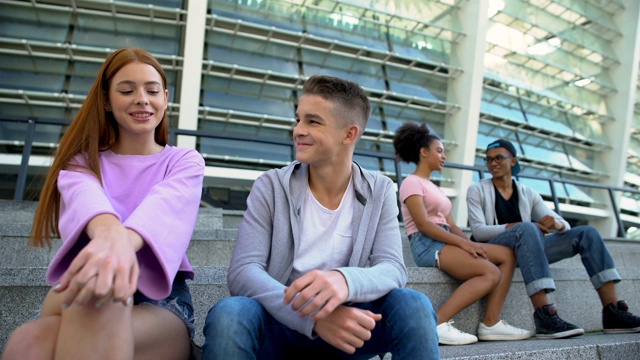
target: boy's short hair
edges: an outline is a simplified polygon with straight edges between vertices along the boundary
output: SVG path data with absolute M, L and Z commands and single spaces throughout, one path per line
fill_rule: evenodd
M 366 94 L 360 85 L 354 82 L 335 77 L 323 75 L 314 75 L 305 81 L 302 91 L 303 95 L 317 95 L 340 106 L 342 115 L 337 113 L 339 120 L 349 123 L 354 123 L 361 128 L 360 135 L 364 132 L 371 112 L 371 107 L 370 102 Z

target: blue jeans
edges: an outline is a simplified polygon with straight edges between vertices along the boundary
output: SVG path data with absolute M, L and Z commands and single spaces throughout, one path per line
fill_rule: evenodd
M 404 288 L 397 288 L 376 301 L 349 305 L 382 314 L 382 319 L 373 330 L 371 339 L 365 342 L 364 346 L 351 355 L 343 352 L 327 343 L 319 337 L 313 339 L 282 324 L 270 315 L 258 301 L 245 297 L 231 297 L 221 300 L 209 311 L 204 328 L 205 342 L 203 346 L 205 360 L 222 359 L 242 360 L 247 359 L 365 359 L 391 352 L 394 360 L 440 359 L 436 329 L 437 318 L 431 303 L 427 296 L 420 292 Z
M 599 232 L 593 226 L 577 226 L 563 233 L 552 233 L 545 236 L 535 224 L 530 222 L 523 222 L 506 230 L 489 241 L 489 243 L 507 246 L 513 249 L 525 283 L 528 297 L 542 290 L 549 292 L 554 291 L 556 287 L 552 278 L 549 264 L 580 254 L 582 262 L 596 290 L 609 281 L 619 282 L 621 278 Z

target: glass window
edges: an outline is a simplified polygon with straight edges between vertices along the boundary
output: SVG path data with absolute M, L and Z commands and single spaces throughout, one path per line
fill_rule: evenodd
M 480 111 L 484 114 L 492 116 L 500 119 L 504 119 L 519 123 L 525 123 L 524 119 L 523 114 L 520 110 L 510 108 L 502 106 L 498 104 L 488 102 L 483 100 L 481 103 L 481 107 Z
M 522 144 L 523 151 L 526 156 L 527 157 L 540 162 L 548 163 L 560 166 L 569 168 L 571 167 L 571 163 L 568 158 L 567 154 L 563 152 L 562 146 L 557 146 L 551 149 L 544 147 L 544 144 Z
M 60 43 L 65 43 L 67 38 L 67 34 L 70 29 L 72 12 L 63 12 L 44 9 L 40 8 L 36 11 L 30 8 L 13 6 L 10 11 L 3 10 L 0 16 L 0 36 L 12 38 L 55 42 Z
M 57 144 L 61 135 L 62 129 L 62 125 L 36 124 L 33 136 L 33 146 L 43 146 L 50 148 L 52 144 Z M 13 142 L 24 143 L 27 134 L 28 124 L 25 122 L 17 122 L 1 121 L 0 119 L 0 142 Z
M 550 200 L 552 195 L 549 182 L 544 180 L 534 179 L 521 177 L 518 180 L 531 188 L 542 196 Z M 567 194 L 562 184 L 554 181 L 554 187 L 556 194 L 557 198 L 567 198 Z
M 563 122 L 565 121 L 563 116 L 559 116 L 552 119 L 542 116 L 527 112 L 526 117 L 528 123 L 537 128 L 548 132 L 557 133 L 568 136 L 573 136 L 573 131 Z
M 386 67 L 389 86 L 391 91 L 412 97 L 414 96 L 431 101 L 441 101 L 446 102 L 447 98 L 446 95 L 448 79 L 418 72 L 407 69 L 403 69 L 390 66 Z
M 209 9 L 212 14 L 228 17 L 234 19 L 243 20 L 265 26 L 272 26 L 283 29 L 300 32 L 302 31 L 302 9 L 299 5 L 285 1 L 269 0 L 271 1 L 259 0 L 209 0 Z
M 214 91 L 205 91 L 204 98 L 205 106 L 216 107 L 216 108 L 236 110 L 242 112 L 248 112 L 293 118 L 294 114 L 294 108 L 292 103 L 281 100 L 258 98 L 236 94 L 225 93 Z
M 125 47 L 139 47 L 155 54 L 179 55 L 181 26 L 168 26 L 165 24 L 158 26 L 150 22 L 120 18 L 116 21 L 110 17 L 95 16 L 79 14 L 77 18 L 77 22 L 73 32 L 73 43 L 77 45 L 83 45 L 95 47 L 104 47 L 114 49 Z
M 287 46 L 262 40 L 246 38 L 239 36 L 231 36 L 227 34 L 213 32 L 209 32 L 207 38 L 207 59 L 227 64 L 233 64 L 270 71 L 288 74 L 297 76 L 299 72 L 298 67 L 297 49 L 295 47 Z
M 330 39 L 339 39 L 340 42 L 354 44 L 381 51 L 385 51 L 389 50 L 386 39 L 386 27 L 377 21 L 369 21 L 369 17 L 375 20 L 377 14 L 358 7 L 353 6 L 343 3 L 336 3 L 332 1 L 325 1 L 321 0 L 312 7 L 307 7 L 304 14 L 305 24 L 305 31 L 313 35 Z M 322 3 L 326 4 L 324 7 Z
M 564 185 L 568 194 L 569 198 L 574 201 L 582 202 L 591 204 L 595 203 L 595 200 L 584 191 L 577 186 L 576 185 L 568 183 Z
M 332 75 L 356 82 L 366 89 L 373 89 L 379 91 L 386 91 L 384 77 L 381 76 L 382 70 L 380 65 L 354 58 L 343 57 L 325 52 L 302 49 L 303 73 L 306 77 L 317 74 Z
M 292 98 L 292 90 L 285 88 L 268 84 L 208 76 L 203 77 L 204 101 L 204 106 L 218 107 L 224 109 L 231 109 L 243 112 L 253 112 L 259 114 L 264 114 L 285 117 L 293 119 L 294 115 L 294 104 Z
M 223 157 L 228 157 L 232 160 L 251 162 L 256 164 L 265 161 L 286 163 L 291 161 L 291 146 L 262 143 L 256 144 L 257 142 L 228 139 L 219 139 L 201 138 L 199 150 L 206 158 L 206 154 L 213 155 L 218 158 Z

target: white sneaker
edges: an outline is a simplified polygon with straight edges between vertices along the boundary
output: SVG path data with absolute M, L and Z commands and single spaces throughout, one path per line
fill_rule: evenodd
M 439 339 L 439 344 L 450 345 L 464 345 L 474 343 L 478 341 L 478 338 L 475 336 L 461 331 L 453 326 L 454 321 L 450 320 L 437 326 L 437 332 Z
M 533 336 L 533 332 L 515 327 L 510 325 L 504 320 L 500 320 L 499 322 L 492 326 L 488 327 L 482 323 L 479 324 L 478 329 L 478 338 L 483 341 L 506 340 L 521 340 L 529 338 Z

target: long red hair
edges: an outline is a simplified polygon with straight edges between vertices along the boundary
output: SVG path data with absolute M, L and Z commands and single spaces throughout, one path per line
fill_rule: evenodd
M 71 167 L 80 168 L 92 174 L 101 181 L 101 172 L 98 159 L 99 153 L 113 147 L 119 136 L 118 125 L 112 113 L 106 111 L 107 99 L 111 82 L 116 73 L 125 66 L 134 62 L 144 63 L 153 66 L 160 75 L 163 83 L 163 89 L 167 89 L 167 78 L 159 62 L 151 54 L 144 50 L 136 48 L 122 48 L 110 54 L 103 64 L 84 102 L 79 111 L 61 139 L 41 192 L 38 206 L 36 210 L 30 236 L 32 245 L 41 247 L 45 245 L 51 246 L 51 236 L 59 236 L 58 224 L 59 220 L 60 195 L 57 185 L 57 181 L 60 171 Z M 165 146 L 169 141 L 169 126 L 166 110 L 162 119 L 156 128 L 154 136 L 156 143 Z M 71 161 L 77 155 L 81 155 L 83 164 L 77 164 Z

